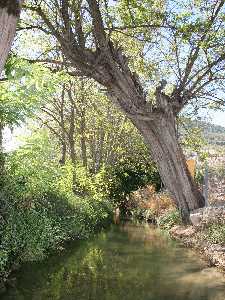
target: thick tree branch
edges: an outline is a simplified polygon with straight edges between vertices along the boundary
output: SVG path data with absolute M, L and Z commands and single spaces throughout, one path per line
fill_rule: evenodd
M 88 0 L 88 2 L 92 18 L 93 22 L 93 26 L 95 39 L 96 41 L 96 46 L 100 48 L 103 52 L 104 51 L 108 49 L 108 43 L 106 35 L 102 18 L 99 6 L 99 3 L 95 0 Z

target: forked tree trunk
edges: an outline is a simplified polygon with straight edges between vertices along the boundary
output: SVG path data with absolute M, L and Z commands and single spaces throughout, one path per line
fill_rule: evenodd
M 81 152 L 82 162 L 84 167 L 87 168 L 87 152 L 86 139 L 86 135 L 85 133 L 86 129 L 86 125 L 85 110 L 83 110 L 81 111 L 81 115 L 80 132 L 80 138 Z
M 14 38 L 16 30 L 17 21 L 19 17 L 20 9 L 20 5 L 21 5 L 23 1 L 13 0 L 0 0 L 0 73 L 1 75 L 5 63 L 12 45 L 12 42 Z
M 191 176 L 187 166 L 185 158 L 176 136 L 175 121 L 174 117 L 169 117 L 162 114 L 152 121 L 133 121 L 142 134 L 147 145 L 148 145 L 153 159 L 156 163 L 162 180 L 168 190 L 176 203 L 181 212 L 182 218 L 184 223 L 189 223 L 189 217 L 190 211 L 204 206 L 205 202 L 203 197 L 197 186 Z

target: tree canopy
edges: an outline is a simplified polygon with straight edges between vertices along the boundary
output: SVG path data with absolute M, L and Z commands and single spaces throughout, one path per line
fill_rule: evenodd
M 42 59 L 50 60 L 54 65 L 54 51 L 60 47 L 61 59 L 58 63 L 63 64 L 74 74 L 79 73 L 95 79 L 107 87 L 110 94 L 111 89 L 108 69 L 104 74 L 104 66 L 109 62 L 105 62 L 107 54 L 115 61 L 115 65 L 121 70 L 121 76 L 125 78 L 128 68 L 139 75 L 147 104 L 154 102 L 152 94 L 146 95 L 149 90 L 155 89 L 159 82 L 164 81 L 164 86 L 176 111 L 180 111 L 187 102 L 198 102 L 198 106 L 213 101 L 220 105 L 224 104 L 223 96 L 224 90 L 223 82 L 224 72 L 224 1 L 184 1 L 180 2 L 164 1 L 150 1 L 29 1 L 25 4 L 26 12 L 24 19 L 21 23 L 21 27 L 33 28 L 45 34 L 53 36 L 51 51 L 43 53 Z M 132 114 L 132 109 L 128 109 L 128 99 L 124 104 L 122 100 L 117 101 L 122 106 L 124 105 L 127 112 Z M 137 90 L 136 100 L 139 98 Z M 137 62 L 140 68 L 136 68 Z M 154 111 L 156 105 L 152 105 Z M 142 113 L 139 105 L 140 114 Z

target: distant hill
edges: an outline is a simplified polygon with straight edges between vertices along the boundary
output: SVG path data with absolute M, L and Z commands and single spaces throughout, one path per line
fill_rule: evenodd
M 225 145 L 225 127 L 207 122 L 195 120 L 193 121 L 188 121 L 190 122 L 188 126 L 193 127 L 197 127 L 201 129 L 203 133 L 204 138 L 211 144 L 221 145 Z
M 203 122 L 199 121 L 198 127 L 202 129 L 203 133 L 203 135 L 205 138 L 210 144 L 225 145 L 225 127 L 221 126 L 206 122 Z

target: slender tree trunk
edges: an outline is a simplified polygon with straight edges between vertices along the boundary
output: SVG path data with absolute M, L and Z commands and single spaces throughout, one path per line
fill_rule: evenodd
M 65 165 L 66 159 L 67 146 L 66 139 L 66 134 L 65 117 L 65 84 L 63 84 L 61 97 L 60 102 L 60 107 L 59 111 L 60 117 L 60 121 L 61 139 L 61 156 L 60 163 L 61 165 Z
M 105 133 L 103 128 L 102 127 L 98 129 L 97 139 L 96 156 L 96 174 L 99 171 L 102 166 L 103 160 L 103 153 L 104 143 Z
M 3 130 L 4 128 L 1 121 L 0 123 L 0 153 L 4 152 L 3 151 Z
M 80 137 L 81 149 L 81 153 L 83 165 L 86 169 L 87 167 L 87 151 L 86 142 L 86 138 L 85 134 L 86 126 L 85 111 L 83 110 L 81 113 L 81 118 L 80 129 L 80 133 L 81 139 Z
M 77 155 L 76 157 L 75 142 L 74 136 L 75 132 L 75 111 L 74 107 L 71 102 L 70 112 L 70 116 L 69 121 L 70 122 L 69 127 L 69 136 L 68 134 L 69 150 L 70 158 L 73 165 L 73 190 L 76 195 L 77 193 L 77 184 L 76 175 L 76 171 L 75 166 L 76 168 Z
M 82 135 L 81 138 L 81 149 L 82 159 L 83 165 L 86 169 L 87 167 L 87 153 L 86 140 L 85 136 Z
M 63 167 L 65 164 L 66 160 L 66 156 L 67 146 L 65 140 L 61 142 L 61 154 L 60 163 Z
M 10 50 L 12 45 L 16 30 L 17 21 L 19 17 L 20 11 L 20 5 L 21 5 L 23 1 L 11 0 L 0 0 L 0 32 L 1 30 L 0 39 L 0 73 L 1 75 L 3 69 Z
M 76 161 L 77 157 L 76 158 L 75 143 L 74 139 L 71 135 L 69 138 L 70 154 L 70 158 L 73 164 L 76 165 Z
M 183 221 L 188 224 L 189 218 L 190 211 L 204 206 L 205 202 L 203 197 L 193 180 L 188 169 L 184 155 L 177 139 L 175 125 L 175 118 L 166 116 L 162 114 L 152 121 L 135 121 L 135 124 L 142 134 L 146 143 L 149 147 L 152 157 L 156 163 L 162 180 L 176 203 L 181 212 Z

